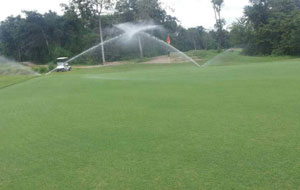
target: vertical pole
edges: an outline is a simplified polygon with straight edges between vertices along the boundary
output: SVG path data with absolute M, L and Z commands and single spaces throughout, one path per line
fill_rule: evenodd
M 140 58 L 142 59 L 144 57 L 143 53 L 143 49 L 141 41 L 140 36 L 138 36 L 138 40 L 140 53 Z
M 106 60 L 105 59 L 105 53 L 103 41 L 102 25 L 101 20 L 101 15 L 99 12 L 99 27 L 100 37 L 101 45 L 102 59 L 103 64 L 105 64 Z
M 219 27 L 219 32 L 218 37 L 219 35 L 218 39 L 219 37 L 218 41 L 219 39 L 218 45 L 219 43 L 218 47 L 218 51 L 221 52 L 222 46 L 222 34 L 223 30 L 222 32 L 222 27 L 221 12 L 221 7 L 219 7 L 218 10 L 218 16 L 219 18 L 218 19 L 219 23 L 218 21 L 219 25 L 218 23 Z

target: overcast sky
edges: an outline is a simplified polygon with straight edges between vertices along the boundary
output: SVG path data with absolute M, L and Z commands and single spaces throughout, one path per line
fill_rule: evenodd
M 171 7 L 174 11 L 174 12 L 167 8 L 168 13 L 174 16 L 176 16 L 184 27 L 204 26 L 206 28 L 212 28 L 215 22 L 214 17 L 213 10 L 210 1 L 212 0 L 161 0 L 165 7 Z M 47 12 L 48 10 L 52 10 L 57 12 L 61 14 L 61 9 L 60 4 L 69 2 L 67 0 L 0 0 L 0 21 L 4 20 L 7 16 L 20 14 L 22 10 L 36 10 L 41 13 Z M 225 0 L 225 6 L 222 15 L 226 20 L 228 25 L 232 22 L 237 18 L 243 15 L 243 7 L 248 4 L 248 0 Z

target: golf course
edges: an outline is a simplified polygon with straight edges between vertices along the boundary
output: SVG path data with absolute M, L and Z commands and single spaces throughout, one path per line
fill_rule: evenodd
M 45 190 L 62 189 L 102 189 L 129 190 L 158 189 L 162 190 L 199 189 L 245 190 L 250 189 L 294 190 L 300 188 L 300 101 L 300 59 L 295 57 L 254 57 L 244 56 L 234 51 L 229 58 L 222 58 L 223 63 L 213 64 L 200 68 L 190 63 L 176 64 L 141 64 L 135 63 L 87 69 L 78 69 L 74 68 L 72 72 L 56 73 L 28 78 L 24 76 L 0 76 L 0 189 L 25 190 L 41 189 Z M 212 56 L 197 62 L 202 65 L 214 56 L 204 51 L 189 52 L 190 56 Z

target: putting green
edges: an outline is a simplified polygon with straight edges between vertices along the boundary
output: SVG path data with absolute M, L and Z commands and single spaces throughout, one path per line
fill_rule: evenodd
M 81 70 L 65 73 L 54 73 L 48 76 L 38 77 L 22 83 L 0 89 L 0 189 L 8 190 L 13 189 L 123 189 L 218 189 L 222 190 L 237 189 L 300 189 L 300 100 L 300 68 L 299 59 L 291 59 L 271 62 L 262 64 L 258 62 L 245 65 L 224 66 L 200 68 L 188 64 L 170 65 L 129 65 Z

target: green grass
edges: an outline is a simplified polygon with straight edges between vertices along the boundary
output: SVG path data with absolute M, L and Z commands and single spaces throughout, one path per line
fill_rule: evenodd
M 0 189 L 6 190 L 17 189 L 50 189 L 128 189 L 132 190 L 151 189 L 176 189 L 265 190 L 292 190 L 300 188 L 300 87 L 300 59 L 282 59 L 278 58 L 263 64 L 259 62 L 248 64 L 239 64 L 244 62 L 235 60 L 231 66 L 225 66 L 198 68 L 191 64 L 161 65 L 140 65 L 136 64 L 74 71 L 35 78 L 0 90 Z
M 34 77 L 35 76 L 29 75 L 0 75 L 0 89 L 5 87 L 19 83 L 30 79 Z

